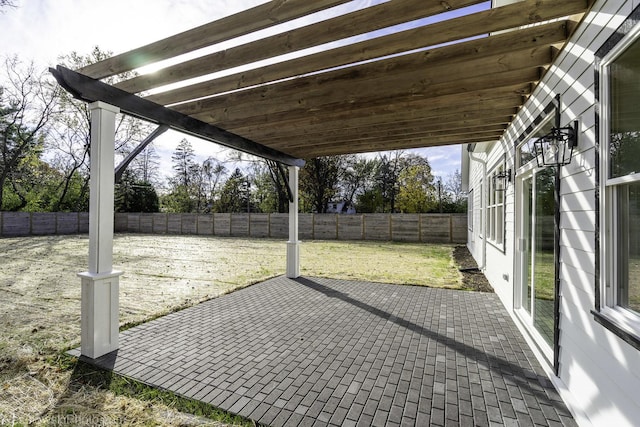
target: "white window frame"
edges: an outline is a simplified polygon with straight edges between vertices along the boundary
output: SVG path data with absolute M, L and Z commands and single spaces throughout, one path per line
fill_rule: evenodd
M 485 216 L 484 212 L 485 208 L 484 180 L 481 179 L 478 187 L 479 189 L 479 205 L 478 209 L 479 215 L 479 222 L 478 220 L 479 227 L 479 231 L 478 235 L 480 239 L 485 239 L 486 229 Z
M 472 189 L 468 192 L 467 201 L 468 199 L 467 208 L 467 212 L 468 230 L 473 233 L 474 219 L 474 204 L 475 206 L 474 199 L 474 190 Z
M 616 281 L 617 274 L 616 261 L 619 254 L 617 249 L 618 237 L 616 220 L 617 216 L 617 204 L 618 200 L 615 194 L 620 185 L 640 182 L 640 174 L 637 173 L 619 177 L 609 178 L 609 153 L 610 109 L 609 66 L 628 48 L 635 42 L 640 40 L 640 24 L 637 24 L 616 46 L 603 57 L 599 65 L 600 87 L 600 154 L 600 243 L 600 314 L 605 316 L 614 321 L 617 326 L 636 336 L 640 335 L 640 314 L 618 305 L 618 287 Z
M 488 181 L 487 190 L 488 190 L 486 207 L 487 213 L 487 226 L 486 237 L 488 242 L 500 249 L 504 251 L 505 223 L 506 217 L 505 213 L 506 185 L 503 190 L 496 190 L 496 175 L 503 174 L 506 170 L 506 163 L 503 156 L 490 171 L 488 175 Z

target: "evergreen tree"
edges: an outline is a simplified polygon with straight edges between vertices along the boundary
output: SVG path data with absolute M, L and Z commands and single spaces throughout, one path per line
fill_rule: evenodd
M 198 166 L 195 161 L 195 154 L 191 144 L 187 139 L 181 139 L 172 156 L 174 175 L 169 180 L 169 184 L 170 188 L 168 194 L 163 197 L 163 205 L 165 210 L 169 212 L 182 212 L 186 213 L 196 211 L 197 203 L 197 192 L 193 191 L 193 184 L 199 182 L 196 175 Z
M 153 186 L 148 182 L 140 181 L 135 178 L 133 173 L 129 171 L 125 171 L 120 182 L 116 187 L 115 192 L 115 212 L 159 212 L 159 198 Z
M 232 213 L 239 212 L 247 212 L 251 210 L 250 190 L 251 190 L 249 179 L 243 174 L 239 168 L 237 168 L 229 177 L 224 184 L 221 191 L 219 200 L 216 202 L 215 207 L 216 212 Z

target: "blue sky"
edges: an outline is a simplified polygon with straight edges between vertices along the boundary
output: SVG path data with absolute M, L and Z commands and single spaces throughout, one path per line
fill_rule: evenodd
M 0 13 L 0 56 L 17 55 L 25 62 L 34 62 L 36 66 L 44 68 L 56 65 L 58 57 L 74 51 L 86 55 L 96 44 L 104 51 L 123 52 L 265 2 L 266 0 L 152 0 L 112 0 L 106 1 L 84 0 L 16 0 L 18 7 Z M 445 177 L 460 167 L 461 151 L 459 145 L 415 150 L 429 159 L 434 175 Z M 156 147 L 162 158 L 162 170 L 170 170 L 170 160 L 174 147 L 184 136 L 175 132 L 168 132 L 156 141 Z M 225 148 L 189 137 L 200 159 L 211 156 L 223 158 L 227 155 Z M 382 0 L 358 0 L 355 4 L 360 6 L 382 2 Z M 308 18 L 302 18 L 298 22 L 307 22 Z M 355 7 L 350 3 L 343 8 Z M 486 4 L 478 7 L 486 8 Z

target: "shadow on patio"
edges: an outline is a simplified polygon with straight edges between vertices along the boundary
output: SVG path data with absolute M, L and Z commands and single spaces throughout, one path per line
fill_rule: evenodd
M 205 402 L 264 424 L 276 426 L 324 425 L 576 425 L 568 411 L 495 294 L 312 278 L 289 279 L 279 277 L 169 315 L 123 332 L 119 352 L 97 360 L 98 364 L 126 376 Z

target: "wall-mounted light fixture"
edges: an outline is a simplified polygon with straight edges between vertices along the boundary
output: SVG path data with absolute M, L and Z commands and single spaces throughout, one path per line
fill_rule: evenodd
M 507 169 L 494 174 L 492 178 L 493 178 L 493 183 L 495 191 L 505 191 L 508 184 L 512 182 L 512 169 Z
M 573 121 L 573 126 L 565 127 L 555 127 L 547 134 L 537 139 L 534 143 L 534 148 L 537 162 L 539 167 L 548 166 L 561 166 L 570 164 L 572 158 L 573 150 L 578 144 L 577 136 L 578 134 L 578 121 Z

